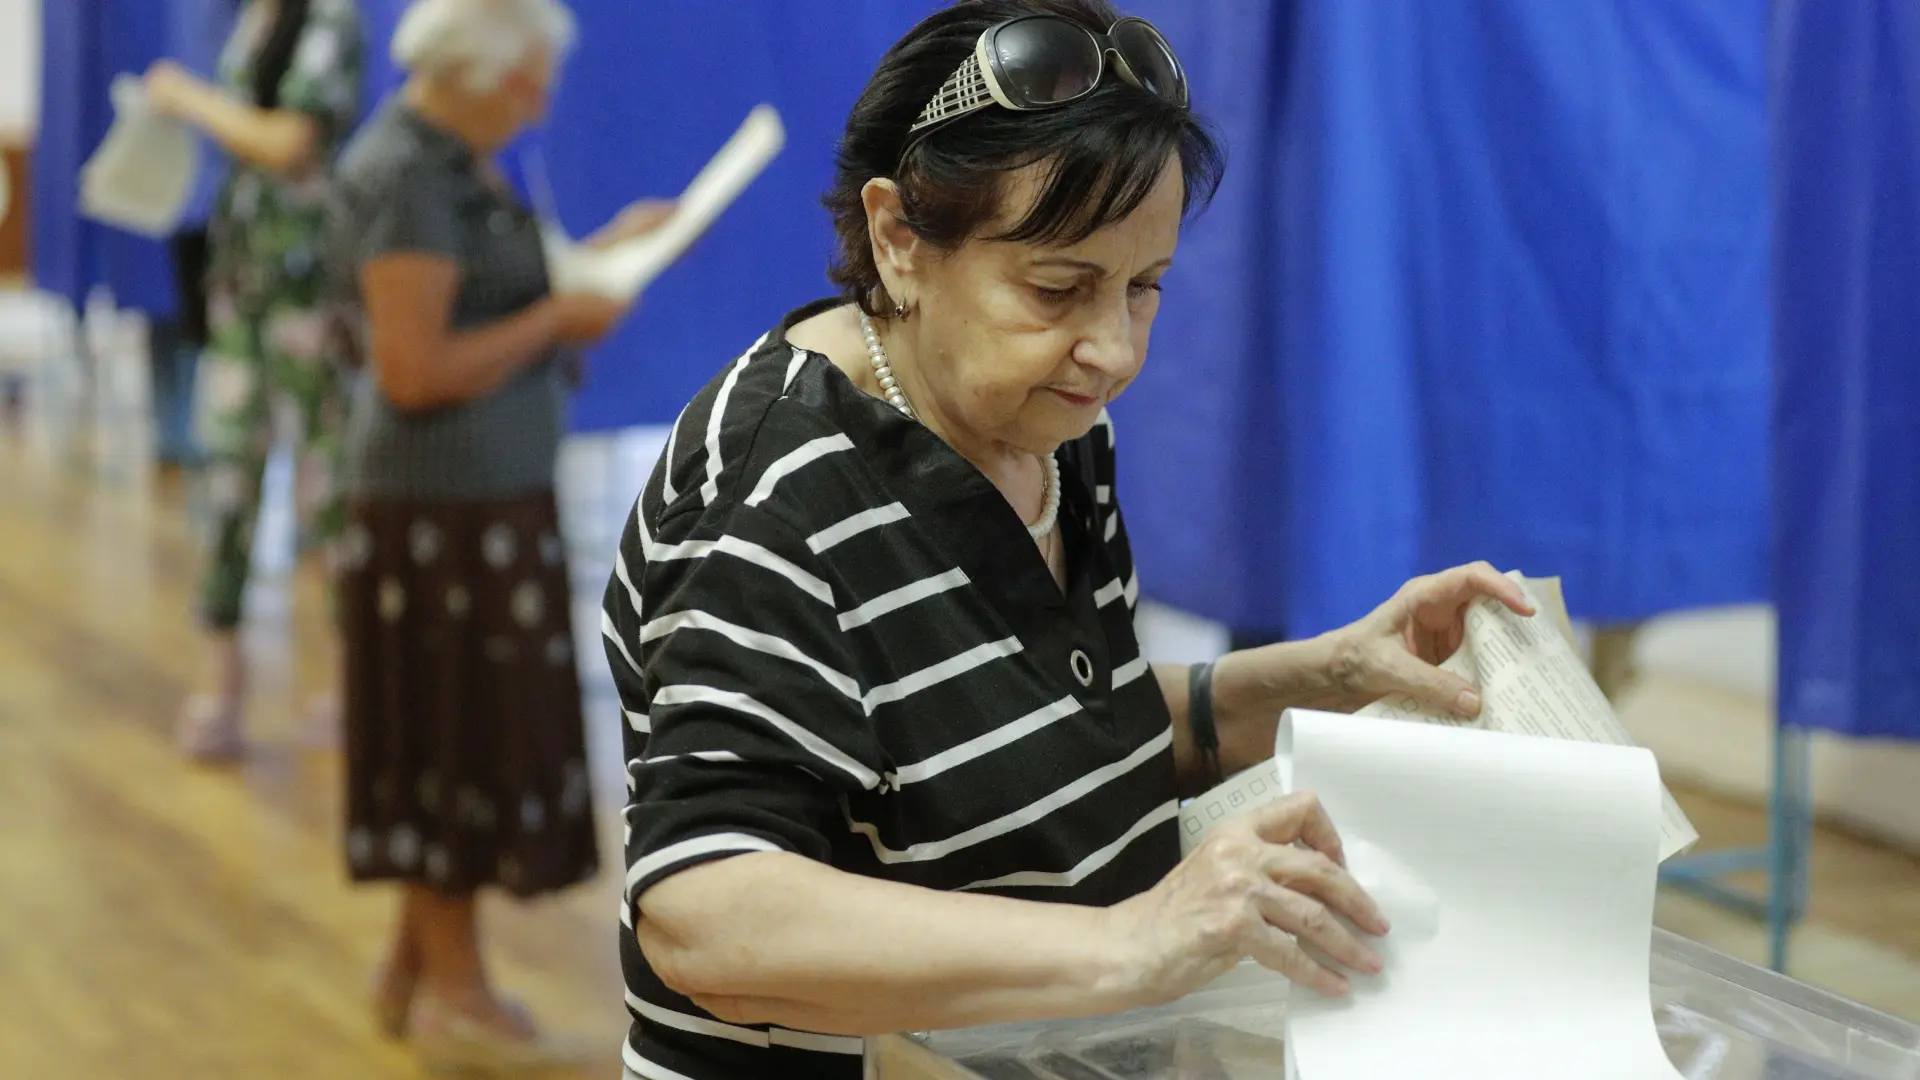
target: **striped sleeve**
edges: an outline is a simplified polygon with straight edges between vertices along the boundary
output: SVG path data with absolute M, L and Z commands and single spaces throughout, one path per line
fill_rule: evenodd
M 628 907 L 652 884 L 698 863 L 755 851 L 786 851 L 827 862 L 831 835 L 845 832 L 840 807 L 844 794 L 878 788 L 884 768 L 838 624 L 834 593 L 802 536 L 768 511 L 734 504 L 724 511 L 683 511 L 651 531 L 639 512 L 629 520 L 606 600 L 606 646 L 626 715 L 630 798 L 626 810 L 626 895 Z

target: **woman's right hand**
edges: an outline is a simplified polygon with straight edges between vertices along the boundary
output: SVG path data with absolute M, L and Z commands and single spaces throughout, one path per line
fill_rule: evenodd
M 582 346 L 596 344 L 610 333 L 628 313 L 629 305 L 603 295 L 592 293 L 570 293 L 554 295 L 550 301 L 554 309 L 558 342 L 565 345 Z
M 1115 939 L 1130 955 L 1141 993 L 1155 1003 L 1170 1001 L 1199 988 L 1249 957 L 1295 982 L 1336 997 L 1350 986 L 1344 974 L 1317 961 L 1301 943 L 1353 970 L 1377 974 L 1381 959 L 1335 915 L 1374 935 L 1384 935 L 1389 927 L 1378 907 L 1346 870 L 1340 840 L 1323 808 L 1311 793 L 1295 793 L 1216 826 L 1207 839 L 1151 890 L 1106 910 Z
M 185 68 L 177 62 L 169 59 L 163 59 L 153 63 L 142 78 L 149 106 L 157 113 L 164 116 L 181 117 L 188 111 L 187 102 L 199 81 Z

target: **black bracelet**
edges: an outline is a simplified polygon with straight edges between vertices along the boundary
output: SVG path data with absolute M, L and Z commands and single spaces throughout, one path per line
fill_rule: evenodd
M 1219 739 L 1213 711 L 1212 678 L 1214 663 L 1207 662 L 1192 665 L 1189 670 L 1189 726 L 1195 747 L 1200 756 L 1208 786 L 1217 785 L 1223 778 L 1219 755 Z

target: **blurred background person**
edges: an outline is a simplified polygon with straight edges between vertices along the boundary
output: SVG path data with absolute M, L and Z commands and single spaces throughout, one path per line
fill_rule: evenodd
M 340 411 L 338 363 L 331 354 L 320 247 L 324 234 L 330 160 L 357 116 L 363 59 L 359 17 L 353 0 L 247 0 L 220 60 L 218 84 L 206 83 L 170 60 L 151 67 L 145 81 L 154 108 L 203 130 L 234 161 L 208 227 L 207 301 L 211 348 L 199 371 L 199 436 L 207 459 L 207 490 L 214 518 L 200 607 L 208 639 L 211 687 L 187 701 L 178 736 L 186 753 L 203 760 L 232 760 L 244 750 L 245 659 L 239 635 L 267 460 L 278 428 L 290 425 L 301 449 L 302 547 L 311 548 L 337 532 L 339 511 L 329 476 Z
M 352 389 L 342 476 L 347 518 L 340 549 L 345 668 L 347 859 L 353 880 L 402 882 L 399 914 L 374 991 L 377 1019 L 392 1035 L 410 1031 L 424 1056 L 453 1064 L 526 1063 L 567 1055 L 564 1046 L 542 1035 L 527 1012 L 494 991 L 481 956 L 475 894 L 492 885 L 524 899 L 588 881 L 598 869 L 565 554 L 553 485 L 575 347 L 600 340 L 624 314 L 626 305 L 592 295 L 552 295 L 538 220 L 506 185 L 492 157 L 546 111 L 550 86 L 575 33 L 570 10 L 553 0 L 420 0 L 401 17 L 392 56 L 409 77 L 346 148 L 338 175 L 330 259 L 352 309 L 359 369 Z M 640 203 L 590 242 L 599 245 L 652 230 L 668 215 L 666 204 Z

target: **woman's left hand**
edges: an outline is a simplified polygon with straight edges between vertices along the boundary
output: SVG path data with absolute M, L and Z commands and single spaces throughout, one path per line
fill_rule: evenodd
M 1388 696 L 1408 696 L 1425 708 L 1472 718 L 1480 714 L 1481 700 L 1479 690 L 1465 679 L 1439 668 L 1464 642 L 1468 608 L 1482 597 L 1491 597 L 1524 617 L 1535 613 L 1519 586 L 1483 561 L 1408 581 L 1394 596 L 1365 618 L 1336 632 L 1332 675 L 1337 684 L 1360 707 Z
M 643 199 L 630 205 L 587 242 L 589 247 L 606 248 L 650 233 L 661 227 L 675 212 L 677 202 L 670 200 Z

